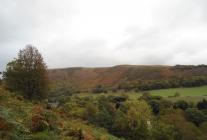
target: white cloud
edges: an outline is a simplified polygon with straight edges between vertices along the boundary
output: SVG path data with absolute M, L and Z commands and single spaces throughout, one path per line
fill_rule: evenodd
M 26 44 L 31 43 L 38 47 L 38 48 L 43 55 L 49 67 L 87 66 L 107 66 L 121 64 L 197 64 L 206 63 L 207 48 L 206 47 L 207 26 L 206 22 L 207 16 L 207 2 L 204 0 L 149 0 L 141 1 L 143 0 L 80 0 L 43 0 L 0 0 L 0 69 L 3 69 L 9 60 L 16 56 L 18 49 L 23 48 Z

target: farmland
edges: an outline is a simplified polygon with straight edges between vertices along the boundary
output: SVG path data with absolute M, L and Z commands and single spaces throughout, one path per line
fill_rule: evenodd
M 150 91 L 151 94 L 152 92 L 152 95 L 162 96 L 165 97 L 172 96 L 176 93 L 178 93 L 182 96 L 207 96 L 207 86 L 202 86 L 200 87 L 184 88 L 174 88 L 170 89 L 154 90 Z
M 164 98 L 172 101 L 183 100 L 190 102 L 197 102 L 203 99 L 207 99 L 207 86 L 202 86 L 200 87 L 181 88 L 177 88 L 163 89 L 158 90 L 144 91 L 149 93 L 153 96 L 159 96 L 164 97 Z M 115 92 L 103 93 L 99 94 L 89 93 L 82 93 L 77 95 L 80 97 L 93 96 L 95 97 L 103 95 L 106 96 L 110 96 L 117 95 L 115 96 L 123 95 L 123 94 L 128 96 L 130 100 L 135 100 L 139 98 L 143 93 L 144 92 L 135 92 L 131 91 L 132 92 L 119 92 L 113 93 Z M 180 96 L 178 97 L 173 97 L 177 92 Z

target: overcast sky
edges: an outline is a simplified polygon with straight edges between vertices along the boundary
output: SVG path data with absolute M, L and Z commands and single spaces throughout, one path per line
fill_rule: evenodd
M 32 44 L 37 47 L 42 54 L 49 68 L 65 67 L 84 66 L 92 67 L 109 66 L 121 64 L 160 64 L 164 65 L 185 64 L 207 64 L 207 0 L 0 0 L 0 70 L 4 69 L 7 62 L 16 57 L 19 49 L 23 48 L 28 44 Z

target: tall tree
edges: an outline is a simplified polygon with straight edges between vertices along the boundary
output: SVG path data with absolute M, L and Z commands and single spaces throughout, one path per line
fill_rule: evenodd
M 47 90 L 48 80 L 47 67 L 43 60 L 43 58 L 39 52 L 35 47 L 31 45 L 27 45 L 25 49 L 19 51 L 18 56 L 19 57 L 15 59 L 7 64 L 6 72 L 4 72 L 3 77 L 5 81 L 7 87 L 11 90 L 17 91 L 25 94 L 29 99 L 36 98 L 40 99 L 43 98 L 46 94 Z

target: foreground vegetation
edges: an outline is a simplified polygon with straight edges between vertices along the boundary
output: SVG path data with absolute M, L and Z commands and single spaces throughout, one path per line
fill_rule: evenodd
M 207 140 L 207 102 L 204 98 L 207 86 L 196 88 L 182 88 L 163 90 L 144 91 L 151 89 L 175 87 L 179 87 L 183 85 L 187 87 L 201 86 L 206 84 L 206 79 L 202 76 L 191 77 L 191 80 L 181 77 L 172 82 L 171 80 L 159 80 L 136 83 L 133 88 L 132 83 L 127 83 L 114 89 L 107 90 L 103 85 L 98 85 L 92 89 L 93 93 L 83 94 L 78 94 L 76 90 L 72 90 L 63 82 L 54 83 L 49 86 L 47 69 L 42 57 L 36 48 L 28 45 L 26 48 L 20 51 L 18 57 L 9 63 L 6 70 L 3 74 L 3 79 L 0 83 L 0 139 L 5 140 Z M 180 99 L 190 96 L 192 100 L 195 97 L 202 97 L 203 99 L 196 102 L 192 102 Z M 206 66 L 198 66 L 197 68 L 206 68 Z M 108 92 L 113 90 L 113 94 Z
M 75 112 L 66 107 L 62 107 L 52 108 L 46 101 L 38 102 L 36 101 L 32 102 L 23 98 L 23 96 L 12 93 L 8 91 L 1 87 L 0 90 L 0 139 L 5 140 L 68 140 L 91 139 L 106 139 L 119 140 L 114 136 L 113 136 L 106 131 L 106 129 L 95 126 L 93 124 L 89 124 L 86 120 L 81 119 L 80 115 L 85 111 L 83 110 L 76 104 L 77 111 Z M 75 103 L 75 99 L 73 102 L 66 102 L 71 104 Z
M 105 96 L 101 95 L 96 97 L 92 96 L 84 96 L 80 97 L 75 95 L 56 98 L 56 102 L 52 99 L 41 101 L 31 101 L 23 98 L 23 96 L 8 91 L 1 87 L 0 90 L 0 139 L 9 140 L 47 140 L 51 139 L 58 140 L 125 140 L 186 140 L 205 140 L 207 137 L 207 112 L 206 114 L 207 105 L 206 100 L 199 102 L 200 105 L 196 104 L 192 104 L 182 101 L 178 101 L 174 103 L 157 96 L 151 96 L 148 94 L 144 94 L 138 99 L 132 100 L 125 94 L 114 96 Z M 57 106 L 53 105 L 58 102 Z

